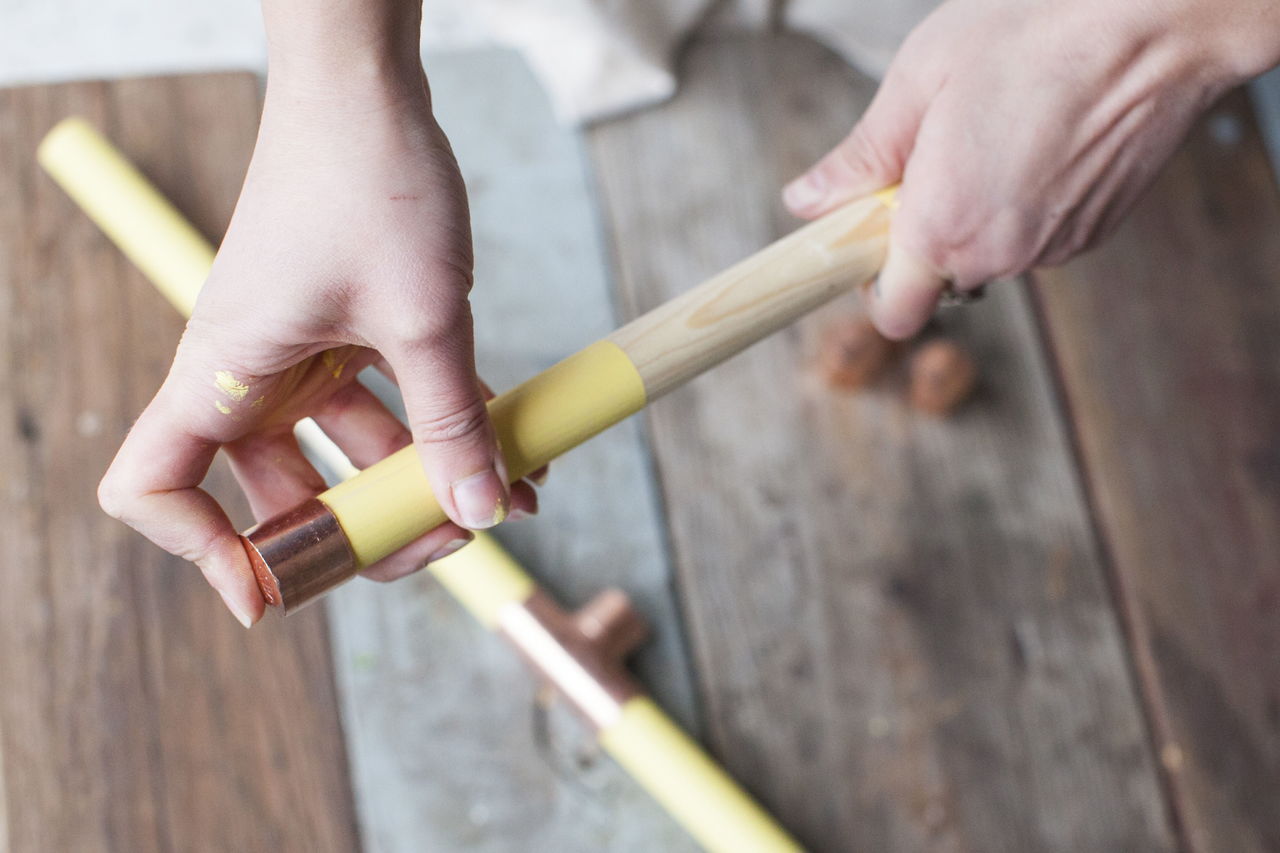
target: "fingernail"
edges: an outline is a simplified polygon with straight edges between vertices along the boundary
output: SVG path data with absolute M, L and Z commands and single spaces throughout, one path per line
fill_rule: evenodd
M 234 616 L 246 629 L 251 628 L 253 621 L 250 615 L 239 607 L 229 596 L 219 591 L 219 594 L 224 603 Z
M 437 551 L 430 555 L 427 559 L 427 564 L 448 556 L 454 553 L 464 546 L 470 543 L 474 538 L 474 534 L 468 534 L 467 536 L 453 540 L 449 542 Z
M 463 526 L 472 529 L 485 529 L 495 526 L 506 518 L 508 510 L 508 497 L 505 485 L 495 469 L 491 469 L 457 480 L 451 484 L 451 492 Z
M 783 190 L 783 200 L 787 207 L 794 211 L 802 211 L 819 205 L 827 196 L 827 187 L 825 181 L 817 171 L 812 171 L 792 181 Z
M 513 508 L 509 515 L 509 520 L 516 521 L 527 519 L 533 517 L 533 514 L 519 508 Z

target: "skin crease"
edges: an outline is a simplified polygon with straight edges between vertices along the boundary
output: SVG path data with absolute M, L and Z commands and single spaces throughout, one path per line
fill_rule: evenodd
M 910 35 L 895 58 L 873 102 L 848 138 L 784 190 L 784 200 L 794 214 L 810 219 L 877 189 L 901 182 L 889 254 L 876 287 L 866 290 L 870 315 L 881 332 L 892 339 L 910 338 L 927 322 L 948 279 L 961 290 L 1040 266 L 1061 264 L 1113 230 L 1187 132 L 1192 122 L 1226 90 L 1280 60 L 1280 16 L 1255 1 L 1169 0 L 1064 3 L 1051 0 L 953 0 L 942 5 Z
M 522 514 L 537 512 L 536 494 L 525 481 L 509 490 L 483 400 L 491 395 L 475 375 L 470 307 L 472 255 L 466 195 L 452 152 L 431 111 L 429 92 L 418 57 L 418 7 L 395 0 L 322 4 L 306 0 L 268 0 L 264 5 L 272 63 L 257 146 L 232 221 L 163 385 L 129 434 L 98 489 L 101 505 L 167 550 L 194 562 L 245 627 L 260 618 L 265 606 L 233 526 L 217 502 L 199 487 L 218 448 L 223 447 L 258 519 L 274 515 L 323 490 L 324 481 L 300 453 L 290 427 L 309 415 L 362 468 L 415 440 L 439 501 L 452 521 L 364 572 L 384 581 L 405 575 L 469 537 L 468 530 L 491 526 L 511 508 Z M 406 429 L 354 377 L 374 363 L 400 382 L 412 431 Z

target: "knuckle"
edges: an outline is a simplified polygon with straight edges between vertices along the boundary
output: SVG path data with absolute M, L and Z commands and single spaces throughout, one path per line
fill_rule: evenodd
M 469 303 L 464 299 L 437 300 L 419 310 L 397 310 L 389 320 L 386 336 L 396 346 L 404 350 L 433 349 L 450 344 L 461 337 L 470 340 L 472 321 Z
M 191 539 L 181 547 L 175 550 L 175 555 L 189 562 L 198 563 L 213 553 L 219 546 L 224 534 L 218 526 L 212 524 L 193 535 Z
M 477 398 L 475 402 L 445 414 L 416 418 L 409 424 L 417 443 L 426 444 L 451 443 L 479 433 L 486 428 L 488 421 L 488 412 L 484 404 Z
M 1030 219 L 1023 211 L 1013 208 L 1001 209 L 993 215 L 978 216 L 958 202 L 943 197 L 936 206 L 895 224 L 899 240 L 922 260 L 963 286 L 980 283 L 989 279 L 1020 274 L 1034 264 L 1036 245 Z
M 895 237 L 903 247 L 935 270 L 950 273 L 956 252 L 960 248 L 949 220 L 942 216 L 926 213 L 922 215 L 907 215 L 904 207 L 904 215 L 894 223 Z
M 837 174 L 832 177 L 849 180 L 874 179 L 888 172 L 888 158 L 882 153 L 881 148 L 864 125 L 859 123 L 841 145 L 834 150 L 831 162 Z
M 438 265 L 435 276 L 447 283 L 451 283 L 460 288 L 463 293 L 469 293 L 474 284 L 474 260 L 468 239 L 464 247 L 459 240 L 457 248 L 443 254 L 437 261 Z

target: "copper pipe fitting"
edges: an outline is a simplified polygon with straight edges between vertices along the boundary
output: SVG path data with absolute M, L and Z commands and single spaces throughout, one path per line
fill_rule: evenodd
M 269 519 L 249 529 L 241 537 L 263 596 L 269 606 L 280 606 L 286 615 L 295 611 L 356 574 L 357 568 L 356 558 L 334 514 L 323 502 L 313 498 L 287 512 Z
M 625 702 L 644 692 L 623 666 L 623 659 L 648 636 L 648 626 L 631 605 L 624 593 L 611 589 L 603 592 L 575 614 L 567 613 L 547 594 L 538 589 L 522 603 L 508 605 L 499 616 L 499 632 L 509 640 L 532 667 L 598 732 L 617 722 Z
M 603 659 L 620 663 L 632 652 L 649 638 L 649 625 L 635 609 L 625 593 L 614 587 L 601 592 L 573 614 L 573 622 L 583 636 L 595 647 Z

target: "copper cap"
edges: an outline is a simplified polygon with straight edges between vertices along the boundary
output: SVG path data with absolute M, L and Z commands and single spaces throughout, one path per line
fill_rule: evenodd
M 246 531 L 241 537 L 249 557 L 262 594 L 268 605 L 281 607 L 286 614 L 291 613 L 354 576 L 357 571 L 356 558 L 345 535 L 332 511 L 321 501 L 313 498 Z

